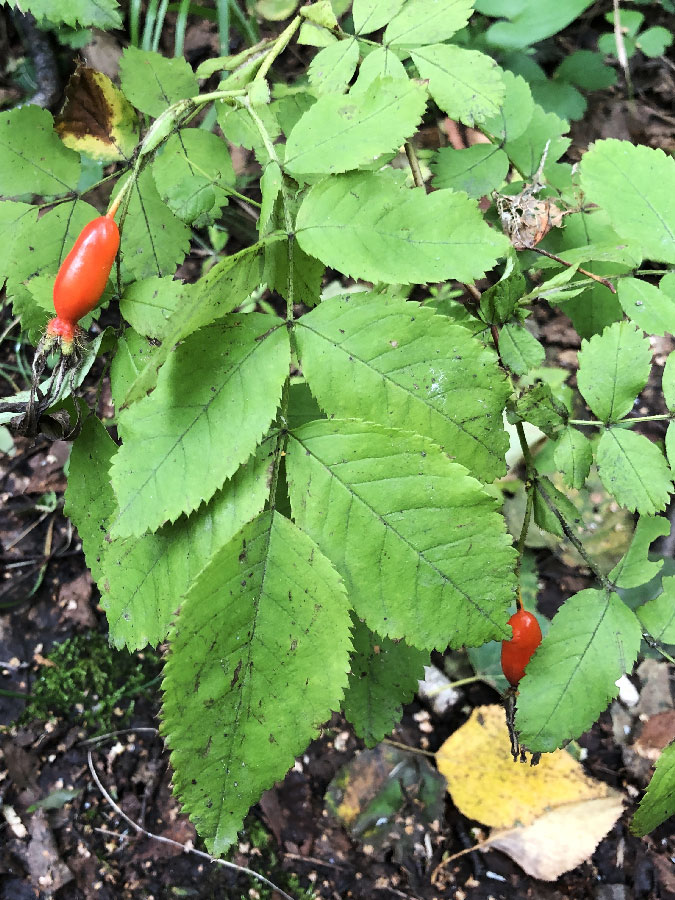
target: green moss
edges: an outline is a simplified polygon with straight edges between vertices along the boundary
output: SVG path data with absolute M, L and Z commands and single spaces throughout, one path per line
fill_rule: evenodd
M 133 654 L 111 648 L 103 635 L 93 632 L 86 635 L 73 637 L 54 647 L 46 657 L 52 665 L 44 665 L 27 701 L 27 705 L 19 721 L 23 723 L 37 719 L 62 718 L 81 722 L 91 729 L 107 731 L 125 724 L 133 712 L 135 698 L 159 678 L 160 660 L 158 653 L 151 650 Z

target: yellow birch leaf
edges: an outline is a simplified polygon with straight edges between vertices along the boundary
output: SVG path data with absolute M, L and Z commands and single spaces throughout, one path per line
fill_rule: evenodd
M 543 755 L 537 767 L 513 762 L 504 711 L 500 705 L 475 708 L 469 720 L 444 743 L 436 755 L 437 768 L 446 778 L 449 792 L 456 806 L 465 816 L 495 828 L 503 829 L 529 825 L 545 813 L 561 806 L 606 797 L 611 793 L 608 786 L 587 776 L 579 763 L 563 750 Z

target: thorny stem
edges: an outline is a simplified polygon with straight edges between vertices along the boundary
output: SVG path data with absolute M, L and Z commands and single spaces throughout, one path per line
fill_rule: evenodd
M 410 141 L 405 141 L 405 151 L 416 187 L 424 188 L 424 182 L 418 158 L 414 148 Z
M 88 749 L 87 754 L 88 765 L 93 779 L 102 795 L 117 815 L 123 819 L 138 833 L 150 839 L 176 847 L 186 853 L 190 853 L 205 859 L 214 864 L 221 865 L 253 878 L 265 884 L 286 900 L 295 900 L 292 897 L 260 873 L 246 867 L 238 865 L 229 861 L 214 857 L 187 844 L 183 844 L 179 842 L 151 832 L 136 823 L 118 806 L 102 783 L 99 777 L 93 762 L 92 751 Z

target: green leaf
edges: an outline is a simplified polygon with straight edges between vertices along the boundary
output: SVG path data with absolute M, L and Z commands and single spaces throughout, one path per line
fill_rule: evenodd
M 136 378 L 124 399 L 124 406 L 134 402 L 153 389 L 157 379 L 157 374 L 161 367 L 172 354 L 177 343 L 198 329 L 222 317 L 241 304 L 260 283 L 261 245 L 257 244 L 224 259 L 216 265 L 188 291 L 186 301 L 180 304 L 166 324 L 163 343 L 154 352 Z
M 223 101 L 216 101 L 215 106 L 217 114 L 217 121 L 227 140 L 236 145 L 240 145 L 254 151 L 256 157 L 261 166 L 265 166 L 270 160 L 270 156 L 258 129 L 250 114 L 246 109 L 239 107 L 233 107 Z M 260 104 L 254 108 L 272 142 L 280 135 L 281 129 L 273 108 L 270 104 Z
M 604 61 L 602 54 L 588 50 L 577 50 L 566 56 L 555 71 L 555 78 L 569 82 L 587 91 L 600 90 L 613 86 L 617 81 L 616 71 Z
M 307 422 L 325 418 L 325 416 L 312 394 L 306 382 L 302 381 L 292 381 L 290 385 L 289 398 L 289 406 L 287 420 L 290 428 L 295 428 L 301 426 Z
M 507 611 L 512 601 L 514 552 L 492 497 L 459 465 L 451 462 L 429 438 L 368 423 L 335 419 L 308 423 L 290 433 L 286 459 L 289 494 L 295 520 L 317 543 L 344 578 L 355 613 L 382 636 L 401 638 L 422 649 L 478 645 L 492 638 L 505 638 Z
M 355 34 L 359 35 L 371 33 L 387 25 L 398 12 L 403 4 L 403 0 L 354 0 L 352 7 L 352 14 Z
M 189 224 L 199 219 L 198 225 L 202 226 L 212 220 L 228 202 L 228 188 L 235 185 L 235 176 L 227 144 L 214 134 L 198 128 L 185 128 L 171 136 L 155 159 L 152 169 L 156 185 L 162 199 L 179 219 Z
M 122 89 L 127 98 L 140 111 L 155 118 L 176 102 L 195 96 L 199 91 L 199 81 L 184 57 L 167 58 L 158 53 L 130 46 L 123 51 L 120 61 L 120 77 Z
M 646 793 L 642 799 L 631 823 L 631 831 L 641 837 L 651 831 L 675 813 L 675 741 L 665 748 L 655 764 L 655 770 Z
M 171 318 L 189 299 L 196 289 L 194 285 L 181 282 L 169 276 L 153 277 L 137 281 L 126 287 L 120 302 L 120 312 L 125 319 L 138 333 L 147 337 L 162 340 L 172 327 Z
M 481 128 L 494 137 L 494 143 L 502 144 L 507 141 L 511 143 L 523 134 L 532 118 L 535 106 L 529 85 L 522 76 L 517 76 L 505 69 L 502 73 L 502 78 L 505 88 L 504 102 L 500 110 L 494 117 L 483 122 Z
M 30 12 L 39 20 L 44 18 L 55 24 L 64 24 L 74 28 L 79 28 L 95 27 L 104 30 L 109 30 L 122 27 L 122 19 L 117 0 L 68 0 L 68 4 L 57 0 L 20 0 L 10 0 L 10 6 L 15 6 L 25 12 Z
M 162 369 L 154 392 L 120 414 L 120 424 L 125 440 L 111 467 L 111 478 L 121 511 L 111 531 L 115 537 L 138 535 L 195 510 L 204 500 L 208 500 L 251 454 L 273 420 L 289 364 L 289 344 L 287 330 L 271 316 L 253 314 L 228 317 L 195 333 L 179 346 Z
M 675 298 L 649 283 L 635 278 L 621 278 L 618 284 L 618 298 L 626 315 L 648 334 L 662 335 L 675 332 Z
M 482 53 L 447 44 L 433 44 L 412 52 L 412 58 L 422 78 L 428 80 L 431 95 L 440 108 L 452 118 L 470 126 L 497 115 L 504 99 L 505 89 L 501 76 L 501 70 L 491 58 Z
M 401 11 L 390 20 L 384 32 L 383 44 L 407 48 L 445 41 L 466 25 L 473 11 L 473 0 L 407 0 Z
M 456 150 L 449 148 L 442 148 L 436 154 L 431 164 L 433 174 L 433 184 L 435 189 L 450 188 L 466 192 L 470 197 L 479 198 L 498 188 L 503 184 L 509 169 L 509 159 L 502 150 L 490 144 L 477 144 L 462 150 Z
M 111 641 L 118 649 L 125 645 L 131 652 L 149 644 L 155 647 L 166 638 L 170 624 L 186 593 L 198 575 L 221 549 L 249 521 L 261 512 L 269 493 L 268 479 L 270 474 L 269 449 L 259 448 L 259 452 L 246 462 L 211 500 L 188 517 L 182 515 L 173 525 L 166 525 L 157 532 L 123 540 L 114 540 L 108 544 L 102 564 L 101 576 L 98 581 L 101 592 L 101 603 L 108 620 Z
M 512 21 L 501 20 L 491 25 L 486 34 L 487 40 L 490 44 L 510 49 L 516 49 L 530 46 L 556 34 L 567 26 L 592 4 L 593 0 L 566 0 L 560 3 L 549 2 L 543 5 L 539 0 L 523 0 L 514 6 L 513 10 L 504 10 L 503 14 Z
M 314 395 L 329 417 L 356 418 L 414 431 L 435 441 L 456 461 L 468 467 L 480 480 L 491 481 L 505 472 L 504 458 L 509 442 L 503 426 L 502 413 L 509 389 L 493 354 L 466 330 L 428 309 L 402 300 L 361 293 L 327 299 L 297 322 L 296 339 L 303 372 Z
M 153 276 L 173 274 L 178 264 L 182 261 L 190 246 L 190 230 L 161 200 L 150 170 L 146 169 L 141 174 L 132 190 L 127 216 L 121 235 L 121 254 L 124 281 L 133 281 Z
M 410 283 L 433 282 L 453 278 L 465 283 L 472 283 L 484 274 L 508 248 L 508 239 L 486 225 L 474 202 L 463 194 L 447 190 L 436 191 L 428 195 L 421 189 L 407 189 L 385 174 L 354 173 L 326 179 L 313 186 L 302 202 L 296 224 L 297 241 L 306 252 L 347 275 L 371 281 L 383 281 L 387 283 Z
M 53 128 L 53 118 L 48 111 L 33 105 L 0 112 L 0 194 L 5 198 L 27 194 L 38 194 L 58 197 L 77 190 L 81 166 L 78 154 L 64 146 Z
M 343 712 L 359 737 L 363 739 L 367 747 L 375 747 L 401 719 L 402 705 L 411 701 L 417 689 L 418 681 L 424 678 L 424 666 L 429 664 L 429 653 L 407 645 L 404 641 L 394 642 L 371 631 L 365 624 L 354 618 L 353 623 L 353 638 L 354 652 L 352 656 L 348 687 L 343 702 Z
M 102 558 L 108 545 L 104 539 L 108 523 L 116 511 L 116 502 L 110 482 L 109 473 L 110 464 L 118 448 L 105 427 L 96 416 L 87 416 L 83 423 L 81 432 L 74 441 L 70 457 L 64 512 L 73 522 L 81 539 L 87 566 L 91 571 L 93 579 L 98 583 L 102 574 Z
M 618 693 L 617 680 L 632 669 L 640 647 L 641 631 L 637 618 L 616 594 L 591 589 L 580 592 L 567 600 L 552 620 L 550 630 L 528 665 L 525 677 L 520 681 L 516 725 L 522 745 L 532 751 L 550 752 L 582 734 L 598 717 Z
M 665 402 L 667 407 L 671 412 L 675 411 L 675 351 L 672 351 L 667 358 L 664 368 L 662 378 L 662 388 Z
M 675 472 L 675 422 L 670 422 L 666 433 L 665 444 L 667 457 L 672 471 Z
M 481 318 L 489 324 L 502 325 L 508 322 L 513 316 L 519 301 L 524 296 L 526 284 L 516 256 L 513 252 L 507 259 L 503 274 L 498 282 L 482 293 L 480 300 L 479 307 Z
M 15 257 L 14 248 L 18 235 L 23 231 L 25 242 L 38 221 L 38 208 L 25 203 L 8 200 L 2 200 L 0 204 L 0 285 L 4 284 L 5 279 Z
M 165 670 L 162 730 L 171 751 L 175 790 L 211 854 L 221 854 L 234 842 L 246 812 L 266 788 L 281 778 L 340 701 L 347 681 L 350 619 L 343 587 L 335 571 L 313 542 L 292 523 L 276 513 L 265 513 L 242 530 L 216 557 L 190 590 L 174 626 Z
M 331 93 L 323 96 L 302 116 L 289 135 L 286 146 L 286 169 L 293 175 L 316 173 L 340 173 L 372 162 L 373 158 L 388 152 L 394 152 L 418 126 L 426 106 L 426 91 L 419 82 L 390 79 L 375 79 L 363 93 L 342 95 Z
M 582 488 L 588 476 L 592 462 L 592 447 L 591 443 L 582 432 L 572 426 L 568 426 L 559 437 L 555 447 L 554 456 L 555 465 L 562 475 L 566 486 L 576 489 Z
M 516 322 L 507 322 L 501 329 L 499 339 L 499 347 L 502 360 L 515 374 L 524 375 L 531 369 L 541 365 L 545 357 L 545 352 L 543 347 L 537 339 L 522 325 Z
M 649 341 L 629 322 L 619 322 L 607 327 L 601 335 L 596 335 L 588 341 L 583 341 L 579 355 L 579 366 L 577 381 L 579 390 L 593 412 L 605 423 L 617 421 L 629 413 L 637 396 L 647 383 L 651 368 L 651 351 Z
M 403 64 L 395 53 L 387 48 L 379 47 L 368 54 L 360 64 L 358 78 L 350 91 L 352 97 L 367 90 L 371 83 L 378 78 L 387 79 L 408 80 L 408 75 Z
M 264 168 L 260 181 L 260 187 L 262 199 L 258 227 L 260 237 L 264 236 L 273 227 L 272 218 L 276 202 L 281 190 L 283 178 L 279 164 L 271 160 Z
M 623 428 L 606 429 L 599 442 L 596 453 L 596 460 L 600 477 L 606 489 L 623 506 L 642 515 L 652 515 L 665 509 L 672 489 L 672 477 L 667 463 L 658 447 L 646 437 Z
M 518 138 L 507 140 L 503 147 L 510 160 L 526 181 L 531 180 L 539 168 L 546 151 L 546 159 L 543 171 L 551 180 L 557 170 L 557 161 L 571 144 L 571 139 L 561 136 L 569 130 L 568 123 L 554 114 L 545 112 L 539 105 L 534 104 L 532 114 L 525 130 Z
M 508 416 L 510 422 L 514 424 L 519 421 L 528 422 L 538 428 L 549 437 L 554 438 L 567 421 L 568 415 L 566 408 L 557 399 L 554 395 L 550 385 L 540 381 L 526 388 L 517 398 Z
M 118 341 L 115 354 L 110 367 L 110 383 L 112 400 L 116 409 L 120 410 L 123 406 L 124 398 L 147 361 L 152 355 L 154 348 L 149 339 L 130 327 L 125 329 Z M 118 433 L 121 440 L 125 437 L 120 430 L 118 422 Z
M 649 517 L 641 516 L 635 529 L 630 547 L 624 557 L 610 573 L 609 577 L 618 588 L 632 588 L 637 587 L 649 581 L 657 575 L 663 566 L 663 559 L 652 561 L 648 558 L 650 544 L 659 537 L 669 534 L 671 524 L 665 517 Z
M 646 257 L 654 260 L 675 263 L 675 211 L 671 199 L 675 192 L 675 161 L 660 150 L 642 146 L 635 146 L 627 141 L 609 139 L 596 141 L 583 157 L 580 167 L 582 189 L 588 201 L 596 203 L 605 210 L 615 231 L 631 245 L 640 249 Z
M 641 605 L 636 611 L 637 615 L 645 629 L 655 640 L 668 644 L 675 644 L 675 576 L 663 577 L 662 584 L 663 592 L 655 598 Z M 666 527 L 662 534 L 668 534 L 670 528 Z M 659 569 L 664 564 L 661 559 Z M 657 563 L 651 563 L 652 567 Z
M 638 35 L 637 44 L 638 48 L 647 56 L 651 58 L 662 56 L 667 48 L 671 46 L 673 42 L 673 35 L 671 31 L 666 28 L 659 26 L 654 26 L 643 31 Z
M 330 45 L 320 50 L 310 64 L 308 71 L 309 83 L 321 93 L 336 92 L 342 93 L 346 89 L 356 70 L 359 58 L 359 48 L 356 39 L 346 39 Z
M 551 503 L 575 531 L 581 520 L 581 515 L 570 499 L 560 492 L 547 477 L 538 476 L 536 480 L 533 509 L 535 523 L 543 530 L 562 538 L 565 536 L 559 520 L 550 507 Z

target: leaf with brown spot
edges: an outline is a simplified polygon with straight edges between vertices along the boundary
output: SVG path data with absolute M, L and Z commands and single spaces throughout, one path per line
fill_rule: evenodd
M 128 159 L 132 154 L 138 140 L 138 120 L 134 109 L 121 92 L 106 75 L 89 67 L 79 66 L 69 81 L 66 91 L 66 101 L 60 115 L 56 118 L 55 127 L 64 144 L 70 148 L 106 163 Z

